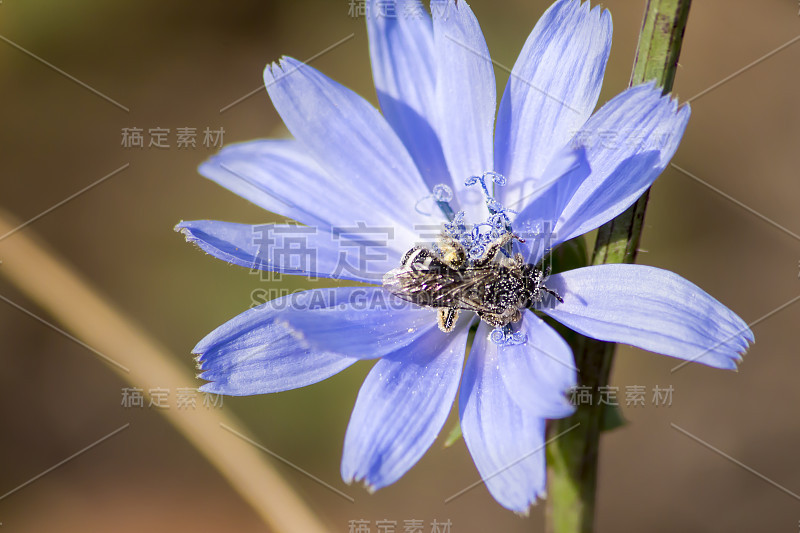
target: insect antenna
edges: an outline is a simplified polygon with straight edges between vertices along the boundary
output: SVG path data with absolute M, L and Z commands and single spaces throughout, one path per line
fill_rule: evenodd
M 555 298 L 561 303 L 565 303 L 562 297 L 556 292 L 555 291 L 544 286 L 541 286 L 540 289 L 551 295 Z

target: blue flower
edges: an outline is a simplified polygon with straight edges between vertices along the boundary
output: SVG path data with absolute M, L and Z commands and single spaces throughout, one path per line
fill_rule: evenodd
M 378 359 L 360 390 L 345 437 L 341 474 L 346 481 L 362 481 L 372 490 L 397 482 L 422 456 L 440 433 L 460 387 L 458 405 L 464 440 L 491 494 L 503 507 L 524 513 L 545 491 L 544 420 L 568 416 L 573 410 L 564 393 L 577 383 L 572 353 L 567 343 L 533 311 L 524 308 L 521 320 L 506 327 L 515 342 L 498 342 L 490 325 L 480 320 L 465 367 L 464 362 L 470 327 L 479 322 L 475 314 L 463 312 L 449 334 L 438 329 L 435 308 L 397 305 L 380 282 L 382 274 L 396 268 L 418 239 L 419 227 L 448 228 L 464 247 L 474 244 L 479 255 L 486 242 L 465 227 L 550 235 L 549 247 L 514 244 L 536 265 L 552 247 L 597 228 L 630 206 L 665 168 L 678 146 L 690 114 L 651 83 L 627 89 L 594 112 L 610 50 L 612 29 L 610 13 L 576 0 L 560 0 L 547 10 L 525 43 L 497 110 L 494 69 L 480 28 L 466 1 L 434 2 L 431 16 L 416 11 L 413 0 L 389 3 L 395 16 L 382 16 L 374 0 L 368 22 L 372 70 L 382 113 L 356 94 L 307 65 L 287 57 L 265 69 L 264 77 L 270 98 L 294 139 L 256 141 L 229 146 L 201 166 L 200 173 L 261 207 L 304 224 L 254 226 L 215 221 L 182 222 L 176 228 L 206 252 L 233 264 L 267 270 L 366 282 L 378 286 L 312 290 L 287 296 L 248 310 L 213 331 L 195 347 L 205 391 L 234 395 L 270 393 L 306 386 L 328 378 L 362 359 Z M 540 311 L 583 335 L 733 370 L 754 336 L 738 316 L 693 284 L 672 273 L 647 266 L 616 264 L 575 269 L 550 276 L 545 285 L 564 299 Z M 348 254 L 354 263 L 342 269 L 342 250 L 363 250 L 365 239 L 341 228 L 385 228 L 387 237 L 372 257 Z M 290 250 L 299 230 L 314 260 L 294 263 L 273 250 Z M 506 182 L 482 193 L 476 177 Z

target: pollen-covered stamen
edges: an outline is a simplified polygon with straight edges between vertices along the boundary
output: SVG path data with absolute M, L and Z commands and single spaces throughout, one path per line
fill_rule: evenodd
M 489 335 L 489 339 L 498 346 L 507 346 L 525 344 L 527 341 L 527 335 L 520 331 L 514 332 L 509 324 L 504 326 L 495 328 Z
M 433 187 L 433 197 L 439 207 L 451 222 L 454 218 L 455 214 L 449 203 L 453 198 L 453 191 L 449 186 L 442 184 L 438 184 Z
M 432 212 L 426 212 L 421 209 L 420 205 L 427 200 L 432 199 L 437 205 L 449 221 L 453 221 L 455 214 L 449 202 L 453 199 L 454 195 L 452 189 L 448 186 L 444 184 L 438 184 L 433 187 L 432 194 L 422 197 L 415 205 L 415 211 L 426 216 L 431 216 Z
M 482 189 L 487 207 L 492 214 L 511 212 L 515 213 L 517 212 L 505 209 L 494 197 L 493 192 L 490 192 L 486 182 L 487 178 L 491 179 L 493 184 L 499 186 L 505 186 L 507 182 L 505 176 L 492 171 L 488 171 L 479 176 L 473 176 L 464 181 L 467 188 L 479 183 Z
M 474 186 L 475 184 L 480 183 L 482 189 L 488 205 L 490 201 L 494 201 L 494 194 L 489 192 L 485 179 L 490 178 L 493 183 L 499 186 L 504 186 L 507 182 L 506 178 L 502 175 L 498 173 L 490 171 L 486 171 L 480 176 L 472 176 L 465 180 L 465 185 L 468 187 Z
M 433 195 L 434 199 L 438 202 L 450 202 L 453 198 L 453 193 L 452 189 L 448 186 L 444 184 L 438 184 L 433 187 Z
M 465 216 L 465 212 L 463 210 L 456 213 L 450 222 L 444 224 L 445 234 L 460 242 L 465 249 L 470 250 L 469 242 L 471 242 L 471 239 L 469 235 L 470 232 L 467 227 L 464 220 Z
M 490 244 L 502 238 L 504 234 L 512 233 L 510 214 L 516 214 L 517 212 L 504 207 L 495 199 L 487 184 L 487 180 L 498 186 L 504 186 L 507 181 L 504 176 L 495 172 L 488 171 L 479 176 L 473 176 L 465 180 L 465 185 L 469 187 L 479 184 L 482 190 L 490 215 L 486 221 L 476 223 L 468 229 L 464 222 L 464 212 L 458 212 L 450 223 L 445 225 L 445 233 L 459 241 L 467 251 L 470 259 L 474 260 L 483 256 Z M 511 247 L 510 242 L 504 250 L 505 255 L 511 257 Z

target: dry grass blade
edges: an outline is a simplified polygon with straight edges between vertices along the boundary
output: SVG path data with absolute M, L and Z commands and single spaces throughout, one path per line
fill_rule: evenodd
M 0 243 L 0 272 L 30 298 L 49 313 L 64 329 L 97 354 L 117 363 L 109 366 L 134 386 L 144 388 L 155 381 L 177 387 L 196 387 L 197 383 L 185 370 L 175 363 L 166 350 L 135 325 L 111 303 L 98 294 L 91 286 L 56 257 L 24 232 L 19 232 Z M 239 424 L 227 414 L 218 410 L 199 410 L 188 416 L 183 412 L 168 409 L 159 411 L 210 461 L 274 531 L 282 533 L 325 533 L 329 531 L 282 477 L 266 461 L 262 453 L 250 444 L 220 429 L 222 423 L 243 433 Z M 4 234 L 19 224 L 9 216 L 0 211 L 0 234 Z

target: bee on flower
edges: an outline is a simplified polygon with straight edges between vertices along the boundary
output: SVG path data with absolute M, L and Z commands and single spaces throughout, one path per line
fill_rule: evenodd
M 465 1 L 438 1 L 430 16 L 401 17 L 412 0 L 390 2 L 396 17 L 379 17 L 373 0 L 366 9 L 371 62 L 380 109 L 308 65 L 286 56 L 263 72 L 267 92 L 293 138 L 289 140 L 260 140 L 228 146 L 200 167 L 201 174 L 258 205 L 314 229 L 303 236 L 315 259 L 301 269 L 267 253 L 253 240 L 254 226 L 216 221 L 184 221 L 175 228 L 210 255 L 244 267 L 368 283 L 373 285 L 312 290 L 253 307 L 214 330 L 195 347 L 204 391 L 233 395 L 272 393 L 302 387 L 324 380 L 361 360 L 378 359 L 359 392 L 345 437 L 341 471 L 344 481 L 362 481 L 371 491 L 394 483 L 412 467 L 435 441 L 456 399 L 465 443 L 491 495 L 506 508 L 523 513 L 545 492 L 545 420 L 569 416 L 574 410 L 566 393 L 578 383 L 571 347 L 541 316 L 547 316 L 581 334 L 719 368 L 734 369 L 754 336 L 738 316 L 692 283 L 668 271 L 642 265 L 610 264 L 551 273 L 543 264 L 551 250 L 604 224 L 633 204 L 666 167 L 678 146 L 691 113 L 651 83 L 631 87 L 596 109 L 612 38 L 610 12 L 576 0 L 557 0 L 536 24 L 516 61 L 498 107 L 492 61 L 479 24 Z M 393 229 L 377 259 L 341 270 L 342 250 L 359 240 L 336 229 L 356 225 Z M 438 227 L 431 245 L 419 245 L 419 227 Z

